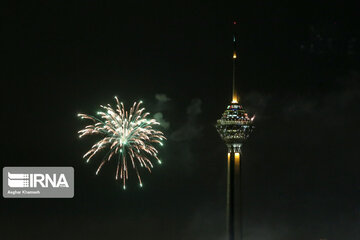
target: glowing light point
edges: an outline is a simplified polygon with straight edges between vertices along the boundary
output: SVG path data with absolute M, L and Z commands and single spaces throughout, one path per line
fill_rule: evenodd
M 157 163 L 162 164 L 162 161 L 160 160 L 157 161 L 159 162 Z
M 143 187 L 142 183 L 139 184 L 141 188 Z

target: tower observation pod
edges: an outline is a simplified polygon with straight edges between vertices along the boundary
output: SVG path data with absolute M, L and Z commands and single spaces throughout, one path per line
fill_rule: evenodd
M 230 240 L 242 240 L 242 226 L 241 187 L 241 147 L 248 138 L 254 128 L 253 124 L 254 116 L 250 118 L 244 108 L 239 104 L 239 100 L 235 86 L 235 63 L 236 59 L 235 44 L 235 36 L 234 39 L 233 68 L 233 94 L 231 103 L 227 107 L 221 118 L 216 122 L 216 128 L 220 136 L 228 147 L 227 160 L 227 217 L 227 225 L 226 223 L 228 238 Z

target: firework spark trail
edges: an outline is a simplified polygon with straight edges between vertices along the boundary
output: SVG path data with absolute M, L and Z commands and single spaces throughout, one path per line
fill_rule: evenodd
M 134 103 L 129 112 L 125 111 L 123 103 L 119 103 L 118 98 L 115 97 L 117 105 L 114 110 L 109 103 L 107 106 L 100 105 L 103 110 L 97 113 L 100 117 L 97 117 L 85 114 L 78 114 L 79 118 L 92 120 L 94 123 L 86 127 L 78 132 L 80 138 L 87 135 L 100 135 L 104 137 L 94 144 L 88 152 L 82 158 L 87 158 L 87 162 L 100 151 L 104 149 L 108 149 L 107 153 L 101 162 L 96 172 L 97 175 L 104 164 L 112 159 L 118 153 L 116 174 L 115 178 L 116 180 L 120 177 L 123 181 L 123 189 L 128 178 L 128 169 L 130 166 L 135 169 L 139 182 L 141 188 L 142 183 L 138 168 L 137 166 L 144 167 L 150 172 L 153 165 L 149 157 L 154 157 L 160 165 L 161 162 L 157 155 L 158 151 L 153 144 L 163 145 L 162 140 L 166 139 L 161 131 L 153 129 L 153 127 L 161 124 L 154 119 L 147 119 L 149 112 L 144 112 L 145 108 L 140 108 L 142 101 Z M 132 165 L 127 165 L 129 160 Z

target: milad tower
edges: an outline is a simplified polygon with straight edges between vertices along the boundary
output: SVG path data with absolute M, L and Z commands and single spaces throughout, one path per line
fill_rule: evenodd
M 227 107 L 221 118 L 216 122 L 216 129 L 227 146 L 228 149 L 227 158 L 227 232 L 229 240 L 242 240 L 242 221 L 241 188 L 241 163 L 240 159 L 241 155 L 241 147 L 247 139 L 254 128 L 253 123 L 254 117 L 250 118 L 245 110 L 239 102 L 239 97 L 236 90 L 235 81 L 235 68 L 237 56 L 236 53 L 236 40 L 234 34 L 233 41 L 234 46 L 233 57 L 232 101 Z

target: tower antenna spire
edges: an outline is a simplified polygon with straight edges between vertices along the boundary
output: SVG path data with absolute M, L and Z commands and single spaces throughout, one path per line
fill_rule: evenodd
M 233 37 L 233 77 L 232 96 L 232 103 L 238 103 L 238 98 L 236 90 L 235 81 L 235 75 L 236 59 L 237 58 L 236 51 L 236 41 L 235 32 L 234 30 Z M 233 25 L 236 25 L 236 21 L 235 22 L 234 20 Z

